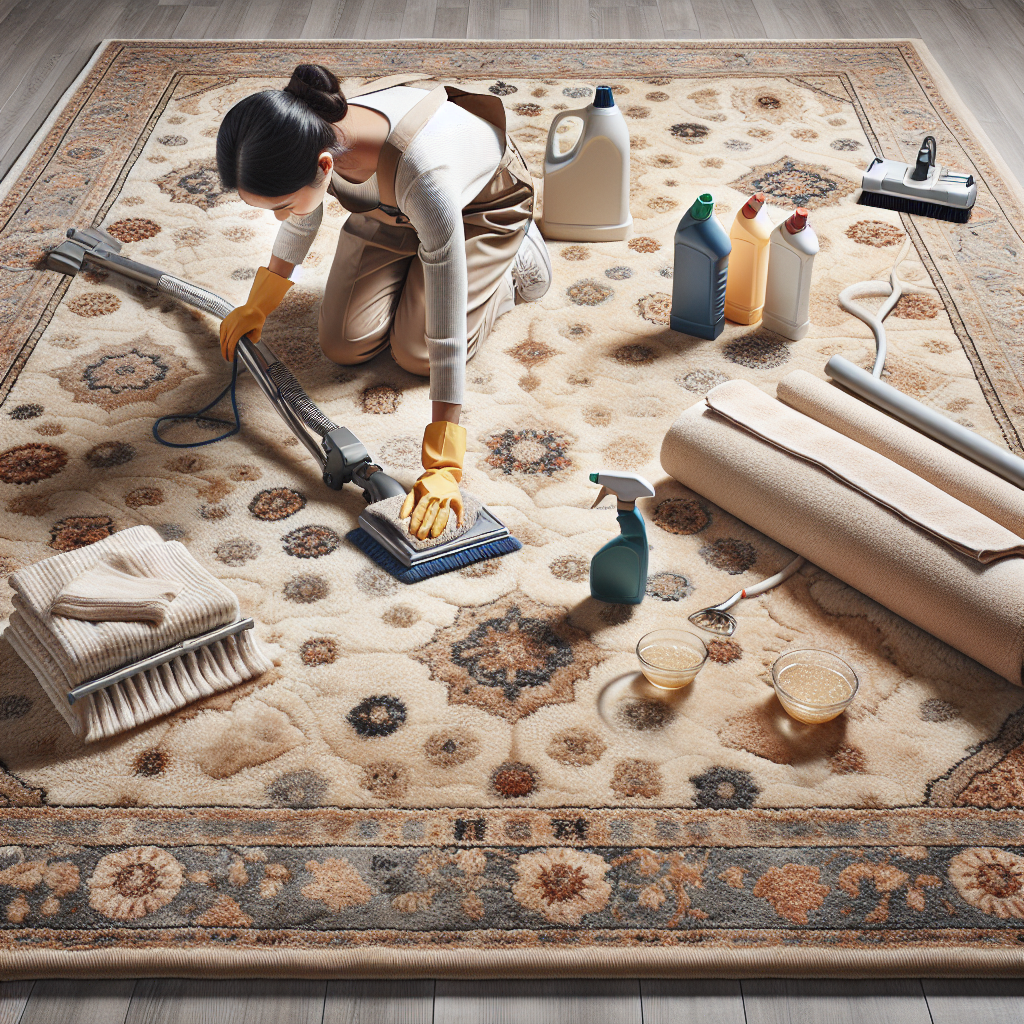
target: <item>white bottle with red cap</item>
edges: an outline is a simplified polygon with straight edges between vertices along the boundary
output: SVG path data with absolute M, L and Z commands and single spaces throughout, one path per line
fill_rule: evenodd
M 739 324 L 750 325 L 761 319 L 765 298 L 769 259 L 769 241 L 773 226 L 764 205 L 766 194 L 759 192 L 752 196 L 737 214 L 730 232 L 732 247 L 729 263 L 724 312 L 727 319 Z
M 820 249 L 817 236 L 808 222 L 808 210 L 799 206 L 788 219 L 773 230 L 770 237 L 769 261 L 765 300 L 762 319 L 763 326 L 791 340 L 799 340 L 807 334 L 809 327 L 809 302 L 814 258 Z

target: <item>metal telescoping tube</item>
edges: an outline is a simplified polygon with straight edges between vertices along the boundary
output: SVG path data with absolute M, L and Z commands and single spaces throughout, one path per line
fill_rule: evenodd
M 841 356 L 834 356 L 826 363 L 825 371 L 828 376 L 859 396 L 937 441 L 951 448 L 1019 487 L 1024 488 L 1024 460 L 917 401 L 878 379 Z
M 86 248 L 84 252 L 84 260 L 96 267 L 115 272 L 123 276 L 153 288 L 159 287 L 159 280 L 163 272 L 110 251 L 98 251 Z

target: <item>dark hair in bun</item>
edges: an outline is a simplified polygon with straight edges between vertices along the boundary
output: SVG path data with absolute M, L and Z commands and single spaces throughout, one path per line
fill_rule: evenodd
M 325 66 L 313 64 L 303 64 L 296 67 L 289 82 L 284 91 L 294 96 L 327 122 L 332 123 L 342 120 L 347 112 L 348 104 L 341 92 L 339 82 L 335 75 Z
M 332 124 L 345 118 L 349 105 L 340 90 L 338 79 L 329 69 L 320 65 L 304 64 L 297 66 L 285 90 L 267 90 L 250 95 L 233 106 L 224 117 L 218 133 L 216 151 L 218 172 L 224 189 L 234 190 L 240 188 L 255 195 L 273 198 L 290 194 L 314 182 L 318 172 L 317 163 L 321 152 L 342 153 Z

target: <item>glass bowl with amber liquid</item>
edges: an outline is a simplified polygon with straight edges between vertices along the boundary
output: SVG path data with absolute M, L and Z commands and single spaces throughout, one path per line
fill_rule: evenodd
M 810 724 L 827 722 L 841 715 L 854 699 L 860 685 L 856 673 L 844 660 L 829 652 L 817 650 L 797 650 L 783 654 L 772 665 L 772 680 L 778 699 L 788 714 L 798 721 Z

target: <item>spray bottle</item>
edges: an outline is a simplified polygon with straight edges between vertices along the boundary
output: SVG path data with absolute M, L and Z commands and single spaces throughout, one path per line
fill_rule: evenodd
M 601 490 L 592 508 L 596 506 L 609 494 L 616 495 L 618 511 L 617 519 L 620 529 L 620 536 L 607 543 L 593 557 L 590 568 L 590 589 L 593 598 L 607 603 L 638 604 L 643 600 L 646 588 L 648 564 L 648 544 L 643 518 L 634 505 L 638 497 L 652 497 L 655 493 L 651 483 L 637 474 L 621 472 L 590 473 L 590 481 L 601 485 Z
M 771 232 L 769 266 L 763 317 L 763 326 L 791 340 L 797 341 L 805 336 L 809 328 L 809 299 L 814 258 L 819 250 L 818 238 L 807 220 L 809 211 L 799 206 L 790 217 Z
M 714 202 L 710 194 L 701 194 L 680 221 L 675 236 L 674 276 L 670 325 L 672 330 L 711 340 L 717 338 L 724 328 L 724 305 L 731 243 L 723 227 L 713 212 Z
M 597 86 L 594 102 L 586 108 L 559 112 L 550 125 L 544 164 L 543 208 L 540 223 L 542 234 L 549 239 L 577 241 L 605 241 L 626 239 L 632 231 L 632 219 L 629 208 L 630 166 L 630 146 L 627 126 L 608 85 Z M 565 153 L 557 153 L 557 129 L 562 120 L 570 117 L 581 118 L 584 123 L 580 139 Z
M 732 251 L 730 255 L 724 310 L 726 318 L 738 324 L 751 325 L 760 320 L 765 299 L 769 260 L 769 241 L 773 226 L 764 207 L 765 193 L 759 192 L 752 196 L 737 214 L 730 232 Z

